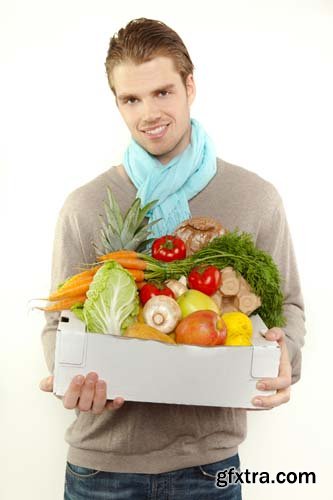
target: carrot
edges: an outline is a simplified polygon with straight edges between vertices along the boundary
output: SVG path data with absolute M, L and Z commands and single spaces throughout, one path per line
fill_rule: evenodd
M 98 257 L 96 261 L 103 261 L 111 259 L 116 260 L 119 258 L 138 258 L 138 256 L 137 252 L 123 249 L 124 250 L 115 251 Z
M 147 269 L 147 262 L 139 259 L 123 257 L 118 257 L 114 259 L 114 260 L 121 265 L 126 269 L 130 269 L 143 270 Z
M 92 282 L 94 276 L 92 275 L 86 275 L 88 276 L 79 277 L 75 277 L 71 278 L 62 285 L 54 292 L 52 294 L 62 293 L 66 293 L 66 291 L 76 287 L 83 284 L 90 283 Z
M 92 278 L 88 279 L 87 279 L 83 282 L 78 284 L 74 284 L 73 286 L 58 290 L 50 295 L 48 298 L 49 301 L 56 301 L 64 299 L 68 299 L 72 297 L 79 296 L 86 293 L 87 292 L 92 281 Z
M 128 272 L 131 273 L 134 278 L 136 282 L 140 282 L 144 281 L 144 272 L 142 270 L 134 269 L 127 269 Z
M 70 287 L 75 283 L 85 279 L 86 278 L 92 278 L 100 268 L 101 266 L 99 265 L 92 268 L 82 272 L 74 275 L 70 277 L 62 284 L 58 290 L 62 290 L 65 288 Z
M 39 309 L 50 312 L 63 310 L 70 309 L 74 304 L 79 303 L 83 303 L 86 299 L 86 295 L 79 295 L 81 296 L 77 296 L 60 300 L 56 302 L 55 303 L 45 307 L 41 307 L 37 308 Z

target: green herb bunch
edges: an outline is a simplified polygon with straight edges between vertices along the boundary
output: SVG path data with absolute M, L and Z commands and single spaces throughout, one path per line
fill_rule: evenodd
M 251 235 L 247 233 L 238 234 L 237 230 L 212 240 L 209 245 L 196 253 L 195 258 L 202 259 L 214 260 L 216 266 L 220 268 L 231 266 L 244 277 L 251 287 L 256 295 L 260 297 L 262 301 L 262 305 L 257 311 L 265 322 L 268 327 L 279 326 L 285 326 L 285 319 L 283 315 L 283 294 L 281 290 L 281 276 L 278 268 L 270 254 L 257 248 L 254 244 Z

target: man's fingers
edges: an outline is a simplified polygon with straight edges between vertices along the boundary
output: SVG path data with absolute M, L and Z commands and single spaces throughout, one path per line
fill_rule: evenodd
M 272 378 L 263 379 L 257 382 L 256 388 L 260 390 L 283 390 L 288 388 L 291 384 L 291 367 L 289 359 L 289 356 L 285 340 L 285 335 L 283 331 L 279 328 L 273 328 L 267 332 L 265 336 L 269 340 L 277 340 L 280 346 L 281 352 L 278 377 Z
M 260 397 L 256 396 L 252 401 L 253 405 L 257 407 L 264 409 L 271 409 L 280 405 L 286 403 L 290 400 L 290 386 L 286 389 L 278 391 L 275 395 L 269 396 L 264 396 Z
M 281 390 L 286 389 L 290 386 L 291 382 L 291 376 L 288 372 L 275 378 L 267 379 L 260 380 L 256 385 L 257 389 L 262 391 L 269 390 Z
M 42 391 L 48 392 L 52 392 L 53 390 L 53 376 L 49 376 L 41 380 L 40 384 L 39 386 Z
M 63 400 L 63 404 L 66 409 L 73 409 L 76 407 L 80 397 L 82 387 L 84 383 L 85 379 L 85 377 L 81 375 L 78 375 L 72 380 L 68 389 L 64 395 Z
M 124 403 L 125 402 L 123 398 L 119 397 L 117 397 L 112 401 L 108 401 L 105 407 L 109 410 L 116 410 L 122 407 Z
M 95 394 L 95 386 L 98 380 L 98 376 L 96 372 L 91 372 L 87 374 L 85 382 L 82 388 L 79 402 L 78 407 L 80 411 L 87 411 L 91 410 Z
M 95 396 L 93 402 L 92 409 L 92 413 L 97 414 L 97 415 L 102 413 L 105 408 L 106 402 L 106 385 L 105 381 L 101 380 L 98 380 L 95 387 Z
M 81 412 L 86 412 L 90 411 L 94 414 L 99 415 L 106 409 L 111 410 L 115 410 L 121 407 L 124 403 L 124 399 L 120 397 L 115 398 L 113 401 L 107 400 L 107 386 L 105 381 L 98 379 L 98 374 L 94 372 L 89 372 L 86 377 L 79 375 L 74 377 L 62 399 L 64 407 L 67 409 L 71 409 L 78 408 Z M 53 391 L 53 376 L 45 378 L 41 381 L 40 386 L 41 390 L 48 391 Z
M 265 337 L 268 340 L 272 341 L 274 340 L 278 342 L 281 350 L 281 353 L 279 369 L 279 376 L 283 376 L 283 377 L 291 375 L 291 368 L 288 351 L 285 339 L 285 335 L 284 331 L 280 328 L 274 327 L 266 332 Z
M 277 391 L 276 394 L 269 396 L 255 396 L 251 402 L 258 408 L 265 409 L 271 409 L 287 402 L 290 400 L 291 368 L 288 351 L 285 339 L 285 334 L 282 329 L 275 327 L 266 332 L 265 337 L 268 340 L 274 340 L 278 342 L 281 350 L 281 355 L 280 359 L 279 372 L 277 378 L 272 378 L 259 380 L 256 386 L 259 391 L 272 390 Z
M 279 371 L 279 375 L 285 376 L 289 376 L 291 380 L 291 378 L 292 370 L 290 362 L 289 355 L 287 347 L 285 340 L 280 344 L 281 352 L 281 354 Z
M 270 329 L 265 333 L 265 338 L 268 340 L 272 341 L 276 341 L 278 342 L 283 339 L 285 335 L 283 330 L 282 329 L 277 327 L 274 327 Z

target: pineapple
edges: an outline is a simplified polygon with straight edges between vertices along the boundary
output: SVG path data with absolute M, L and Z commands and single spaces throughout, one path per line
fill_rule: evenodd
M 157 201 L 152 201 L 140 209 L 141 202 L 140 198 L 136 198 L 123 218 L 118 204 L 109 186 L 107 189 L 107 200 L 104 204 L 105 209 L 106 223 L 100 214 L 101 224 L 100 238 L 101 248 L 94 244 L 94 247 L 99 255 L 103 255 L 113 251 L 124 249 L 139 251 L 145 251 L 154 238 L 146 239 L 153 232 L 149 229 L 161 219 L 148 224 L 144 222 L 147 212 L 155 205 Z

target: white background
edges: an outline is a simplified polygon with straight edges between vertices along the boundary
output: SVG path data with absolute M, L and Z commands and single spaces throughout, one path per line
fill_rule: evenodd
M 0 496 L 2 500 L 58 500 L 62 497 L 66 450 L 63 431 L 75 417 L 54 396 L 38 391 L 39 380 L 47 374 L 42 354 L 40 335 L 44 315 L 38 311 L 29 312 L 28 300 L 48 294 L 52 241 L 57 214 L 68 193 L 120 161 L 130 136 L 118 115 L 104 72 L 104 61 L 110 37 L 132 18 L 148 17 L 162 20 L 179 32 L 188 48 L 196 68 L 197 97 L 191 115 L 200 120 L 215 140 L 219 156 L 256 172 L 276 185 L 284 200 L 294 241 L 306 306 L 307 331 L 302 380 L 293 387 L 291 402 L 270 412 L 249 413 L 248 438 L 240 448 L 242 468 L 253 471 L 284 472 L 314 471 L 317 477 L 316 485 L 244 485 L 245 500 L 329 498 L 331 491 L 329 476 L 333 448 L 331 423 L 332 393 L 330 378 L 332 339 L 332 186 L 329 175 L 332 168 L 333 1 L 281 0 L 180 2 L 83 0 L 2 0 L 0 7 L 1 92 L 0 97 L 0 150 L 1 284 L 0 291 L 2 344 L 0 357 L 1 375 Z

